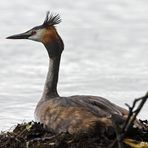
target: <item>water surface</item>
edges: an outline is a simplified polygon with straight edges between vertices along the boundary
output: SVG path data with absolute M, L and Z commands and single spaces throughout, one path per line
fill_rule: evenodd
M 23 121 L 29 121 L 34 119 L 33 115 L 35 107 L 41 96 L 48 67 L 48 57 L 43 45 L 39 43 L 25 40 L 16 41 L 12 40 L 6 40 L 5 37 L 15 33 L 20 33 L 42 23 L 44 19 L 46 11 L 50 10 L 54 12 L 60 13 L 63 21 L 57 28 L 65 43 L 65 51 L 63 52 L 60 71 L 60 76 L 58 88 L 59 92 L 62 96 L 66 96 L 80 94 L 88 94 L 102 96 L 107 98 L 123 107 L 125 103 L 131 104 L 134 98 L 144 95 L 148 89 L 148 15 L 148 1 L 132 0 L 80 0 L 76 2 L 72 0 L 64 0 L 60 1 L 56 0 L 24 0 L 15 0 L 11 1 L 5 0 L 0 4 L 0 33 L 1 31 L 0 40 L 0 130 L 8 129 L 12 126 Z M 147 120 L 148 102 L 140 113 L 139 117 Z

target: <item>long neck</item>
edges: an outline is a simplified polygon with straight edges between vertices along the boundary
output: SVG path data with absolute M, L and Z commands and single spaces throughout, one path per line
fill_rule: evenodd
M 46 44 L 45 46 L 47 50 L 49 57 L 49 67 L 47 76 L 44 88 L 44 90 L 42 98 L 44 100 L 53 99 L 51 98 L 57 97 L 59 96 L 57 90 L 58 77 L 60 64 L 61 54 L 63 50 L 64 46 L 62 39 L 59 36 L 59 39 L 55 42 L 52 44 Z
M 47 76 L 44 88 L 43 97 L 43 99 L 48 99 L 59 96 L 57 90 L 58 77 L 59 71 L 60 62 L 61 54 L 60 56 L 54 57 L 53 58 L 49 58 L 49 67 Z

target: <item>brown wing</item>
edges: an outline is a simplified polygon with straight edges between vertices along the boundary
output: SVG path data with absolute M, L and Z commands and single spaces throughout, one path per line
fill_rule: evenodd
M 63 100 L 63 105 L 70 106 L 77 106 L 85 108 L 87 110 L 88 110 L 94 114 L 99 117 L 103 117 L 112 115 L 113 114 L 117 114 L 122 116 L 126 116 L 128 115 L 128 111 L 125 109 L 119 106 L 114 104 L 108 100 L 104 98 L 96 96 L 70 96 L 72 97 L 63 98 L 64 102 Z

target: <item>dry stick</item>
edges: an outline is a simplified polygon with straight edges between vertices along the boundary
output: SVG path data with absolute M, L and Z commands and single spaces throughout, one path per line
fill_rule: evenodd
M 148 93 L 147 91 L 146 95 L 140 98 L 134 100 L 133 105 L 131 108 L 130 106 L 126 104 L 128 106 L 129 110 L 128 118 L 127 119 L 122 129 L 123 137 L 125 135 L 131 125 L 132 125 L 136 118 L 138 114 L 147 100 L 148 98 Z M 138 101 L 141 101 L 139 105 L 135 111 L 133 111 L 135 107 L 135 106 Z
M 133 103 L 133 106 L 131 108 L 128 104 L 124 104 L 129 108 L 129 111 L 128 116 L 122 129 L 122 133 L 124 133 L 125 129 L 126 129 L 127 125 L 131 119 L 131 118 L 133 115 L 133 109 L 135 108 L 136 102 L 140 100 L 141 99 L 135 99 Z
M 113 119 L 113 123 L 115 130 L 117 138 L 110 147 L 111 148 L 113 147 L 116 142 L 117 142 L 118 146 L 118 148 L 122 148 L 121 141 L 122 140 L 129 129 L 130 126 L 132 125 L 141 109 L 142 109 L 143 106 L 146 102 L 148 98 L 148 93 L 147 91 L 146 95 L 140 98 L 134 100 L 132 107 L 130 107 L 127 103 L 126 106 L 128 106 L 129 110 L 128 116 L 122 129 L 121 132 L 119 131 L 117 126 L 115 122 L 114 121 Z M 138 101 L 142 101 L 141 102 L 135 111 L 133 111 L 136 105 L 136 104 Z

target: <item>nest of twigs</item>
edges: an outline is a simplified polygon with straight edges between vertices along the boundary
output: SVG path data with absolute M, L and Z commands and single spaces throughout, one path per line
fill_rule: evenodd
M 35 122 L 31 121 L 33 122 L 18 124 L 13 131 L 9 132 L 2 132 L 0 135 L 0 148 L 100 148 L 111 147 L 115 147 L 117 148 L 119 146 L 116 144 L 114 144 L 116 140 L 116 135 L 114 131 L 110 129 L 104 129 L 104 133 L 103 131 L 101 135 L 96 128 L 96 133 L 82 134 L 72 135 L 68 133 L 64 133 L 56 134 L 51 131 L 46 131 L 42 124 Z M 124 139 L 128 138 L 132 139 L 136 141 L 148 141 L 148 125 L 148 121 L 140 121 L 147 129 L 140 129 L 132 127 L 129 129 Z M 122 139 L 121 144 L 125 148 L 130 146 L 126 145 L 123 141 Z

